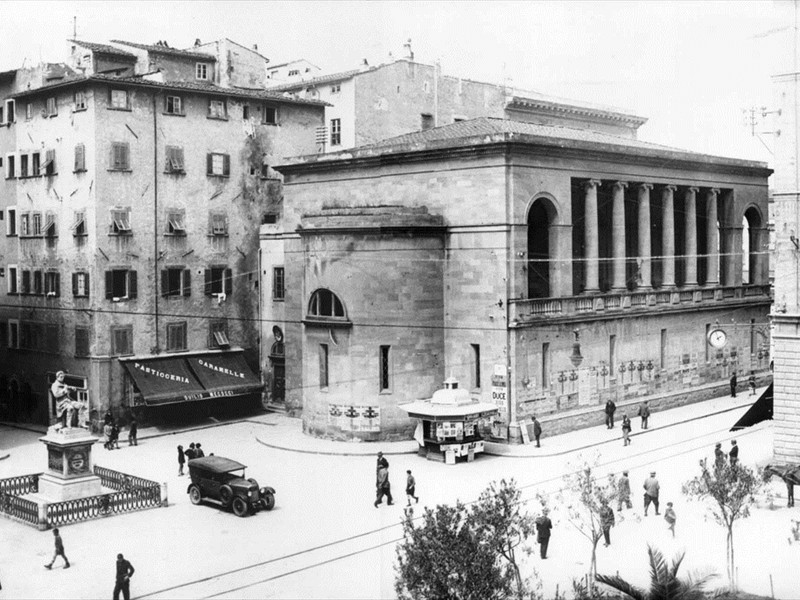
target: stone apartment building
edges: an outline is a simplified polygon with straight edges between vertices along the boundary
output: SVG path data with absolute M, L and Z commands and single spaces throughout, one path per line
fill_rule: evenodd
M 605 400 L 614 399 L 618 416 L 634 414 L 645 398 L 655 411 L 725 393 L 731 373 L 769 378 L 768 323 L 767 178 L 771 171 L 762 163 L 698 154 L 639 141 L 633 137 L 563 123 L 559 126 L 481 117 L 337 153 L 299 157 L 277 167 L 284 177 L 284 201 L 278 222 L 261 227 L 262 273 L 280 273 L 279 286 L 262 285 L 262 317 L 275 336 L 262 338 L 264 356 L 275 347 L 274 371 L 284 375 L 287 408 L 302 416 L 306 432 L 341 438 L 382 439 L 410 436 L 414 424 L 398 406 L 431 396 L 451 376 L 475 398 L 499 405 L 500 417 L 492 426 L 493 435 L 518 442 L 522 425 L 534 412 L 550 434 L 602 422 Z M 416 68 L 402 62 L 392 69 Z
M 46 423 L 54 410 L 47 393 L 55 371 L 64 370 L 89 406 L 94 422 L 109 408 L 123 420 L 136 405 L 145 419 L 160 412 L 187 410 L 199 400 L 225 404 L 259 400 L 262 386 L 259 370 L 258 224 L 276 219 L 281 182 L 270 166 L 284 156 L 315 152 L 314 132 L 323 122 L 323 103 L 234 87 L 245 74 L 217 76 L 221 62 L 213 54 L 131 43 L 99 44 L 72 40 L 69 61 L 57 69 L 21 70 L 0 74 L 3 114 L 0 131 L 2 296 L 0 307 L 0 406 L 5 419 Z M 266 75 L 262 69 L 254 80 L 257 85 Z

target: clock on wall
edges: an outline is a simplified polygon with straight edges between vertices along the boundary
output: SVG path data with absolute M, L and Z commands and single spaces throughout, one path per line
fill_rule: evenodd
M 717 328 L 712 330 L 708 334 L 708 343 L 713 347 L 717 349 L 722 349 L 726 345 L 727 341 L 727 335 L 725 331 L 721 329 Z

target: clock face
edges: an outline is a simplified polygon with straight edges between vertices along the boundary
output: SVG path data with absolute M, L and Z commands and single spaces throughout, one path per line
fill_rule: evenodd
M 724 347 L 727 342 L 727 335 L 722 329 L 716 329 L 711 331 L 708 335 L 708 340 L 711 346 L 720 349 Z

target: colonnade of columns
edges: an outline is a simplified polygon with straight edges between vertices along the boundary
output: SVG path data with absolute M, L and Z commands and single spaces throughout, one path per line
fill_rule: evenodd
M 706 271 L 705 286 L 718 286 L 720 282 L 719 273 L 719 242 L 717 200 L 720 190 L 714 187 L 706 191 L 706 240 L 702 255 L 698 255 L 697 214 L 697 187 L 682 188 L 685 208 L 683 218 L 684 229 L 683 258 L 685 267 L 683 285 L 689 287 L 698 286 L 698 260 L 706 260 Z M 600 291 L 599 262 L 598 188 L 602 181 L 590 178 L 585 184 L 585 209 L 584 230 L 585 248 L 584 293 L 596 293 Z M 627 288 L 626 273 L 626 246 L 625 191 L 630 183 L 616 180 L 612 185 L 611 246 L 611 291 L 622 292 Z M 650 196 L 653 185 L 649 183 L 637 183 L 638 258 L 638 290 L 652 289 L 651 217 Z M 672 288 L 676 286 L 675 210 L 674 210 L 676 186 L 667 184 L 661 188 L 662 226 L 661 253 L 662 275 L 661 288 Z

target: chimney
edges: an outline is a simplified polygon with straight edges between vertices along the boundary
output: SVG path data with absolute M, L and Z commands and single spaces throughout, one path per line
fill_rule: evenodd
M 411 39 L 409 38 L 407 42 L 403 45 L 404 50 L 404 54 L 403 58 L 408 60 L 412 60 L 412 62 L 414 58 L 414 54 L 411 48 Z
M 252 46 L 252 48 L 254 51 L 258 51 L 258 46 L 255 42 Z
M 201 41 L 200 38 L 196 38 L 196 39 L 194 43 L 194 47 L 199 47 L 201 45 Z
M 363 58 L 360 67 L 359 65 L 359 70 L 363 72 L 369 69 L 369 64 L 367 59 Z

